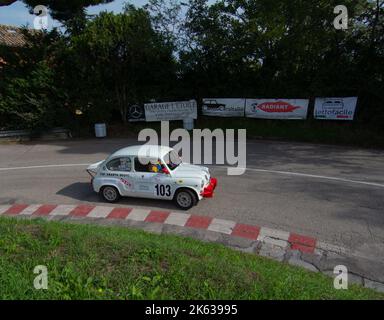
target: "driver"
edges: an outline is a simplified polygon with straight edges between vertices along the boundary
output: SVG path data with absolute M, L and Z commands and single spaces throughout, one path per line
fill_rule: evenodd
M 149 171 L 152 172 L 156 173 L 161 172 L 162 168 L 162 166 L 159 160 L 156 160 L 158 161 L 154 164 L 150 162 L 149 165 Z

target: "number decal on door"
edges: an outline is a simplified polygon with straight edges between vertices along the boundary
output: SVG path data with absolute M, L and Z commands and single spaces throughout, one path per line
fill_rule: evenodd
M 159 196 L 165 196 L 169 197 L 171 194 L 171 189 L 170 185 L 162 185 L 156 184 L 155 187 L 156 191 L 156 195 Z

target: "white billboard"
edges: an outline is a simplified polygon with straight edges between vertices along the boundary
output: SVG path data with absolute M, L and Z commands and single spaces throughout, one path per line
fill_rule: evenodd
M 202 114 L 207 116 L 230 117 L 243 117 L 245 108 L 245 99 L 227 98 L 204 98 L 202 106 Z
M 193 119 L 197 119 L 197 104 L 195 100 L 188 101 L 167 102 L 157 103 L 149 103 L 144 105 L 146 121 L 161 121 L 176 120 Z
M 314 116 L 315 119 L 336 120 L 353 120 L 356 106 L 357 102 L 357 97 L 333 97 L 329 98 L 324 97 L 315 99 Z
M 309 100 L 307 99 L 246 99 L 246 103 L 245 116 L 252 118 L 277 119 L 306 119 L 307 115 Z

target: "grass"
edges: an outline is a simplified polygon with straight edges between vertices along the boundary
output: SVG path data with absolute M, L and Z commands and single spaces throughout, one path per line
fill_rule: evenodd
M 383 299 L 384 295 L 356 285 L 350 285 L 348 290 L 334 290 L 332 279 L 319 273 L 312 273 L 300 268 L 277 262 L 254 255 L 238 252 L 217 244 L 204 243 L 190 239 L 167 235 L 156 235 L 137 230 L 115 227 L 69 224 L 39 220 L 24 220 L 2 217 L 0 221 L 0 299 Z M 32 282 L 36 276 L 33 272 L 35 265 L 46 265 L 48 270 L 48 290 L 35 290 Z

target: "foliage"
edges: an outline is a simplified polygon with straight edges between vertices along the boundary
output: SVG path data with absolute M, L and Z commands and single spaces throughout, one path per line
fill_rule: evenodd
M 171 48 L 165 42 L 162 36 L 153 30 L 147 11 L 131 6 L 127 6 L 123 14 L 115 14 L 103 12 L 93 20 L 88 22 L 83 32 L 71 38 L 69 43 L 70 47 L 69 57 L 75 74 L 77 78 L 77 85 L 81 87 L 86 96 L 79 95 L 89 105 L 93 106 L 99 117 L 103 117 L 116 106 L 120 113 L 122 121 L 126 121 L 127 115 L 127 110 L 130 105 L 143 102 L 161 95 L 167 84 L 173 77 L 174 62 Z
M 39 0 L 39 4 L 48 5 L 52 14 L 67 26 L 66 33 L 44 33 L 44 37 L 35 36 L 26 50 L 0 49 L 0 55 L 9 63 L 0 70 L 0 93 L 2 97 L 2 110 L 8 110 L 29 90 L 41 90 L 35 84 L 27 84 L 36 66 L 48 66 L 50 71 L 35 72 L 34 76 L 52 78 L 52 88 L 46 96 L 52 102 L 62 102 L 71 114 L 80 108 L 87 123 L 115 118 L 117 113 L 123 122 L 126 118 L 127 109 L 131 104 L 142 103 L 151 99 L 162 100 L 195 98 L 200 102 L 205 96 L 270 98 L 277 97 L 292 98 L 324 96 L 359 96 L 356 122 L 360 125 L 384 132 L 384 8 L 384 0 L 347 0 L 343 3 L 349 10 L 348 30 L 336 30 L 333 25 L 334 7 L 339 4 L 337 0 L 304 1 L 300 0 L 218 0 L 214 2 L 205 0 L 190 0 L 186 3 L 173 0 L 150 0 L 140 10 L 127 3 L 122 14 L 104 13 L 94 17 L 86 17 L 84 9 L 89 5 L 108 2 L 110 0 L 74 0 L 67 2 Z M 10 127 L 17 125 L 16 116 L 9 113 L 0 119 L 4 127 L 5 117 L 11 117 Z M 35 0 L 24 0 L 32 8 Z M 21 105 L 31 103 L 26 100 Z
M 39 62 L 34 67 L 29 74 L 19 77 L 12 78 L 6 85 L 4 92 L 5 98 L 0 100 L 0 112 L 1 118 L 6 119 L 11 123 L 15 124 L 13 128 L 24 129 L 28 129 L 37 130 L 49 128 L 62 124 L 65 111 L 62 106 L 60 99 L 63 93 L 53 85 L 53 71 L 43 62 Z M 54 101 L 51 97 L 55 97 Z
M 24 28 L 23 32 L 27 43 L 24 47 L 11 50 L 3 47 L 0 51 L 1 55 L 8 62 L 0 71 L 1 78 L 0 97 L 0 127 L 15 129 L 26 129 L 39 130 L 62 125 L 68 120 L 68 113 L 65 107 L 65 93 L 59 87 L 55 78 L 55 74 L 53 60 L 54 53 L 56 49 L 56 44 L 60 38 L 59 34 L 55 31 L 48 33 L 31 33 Z

